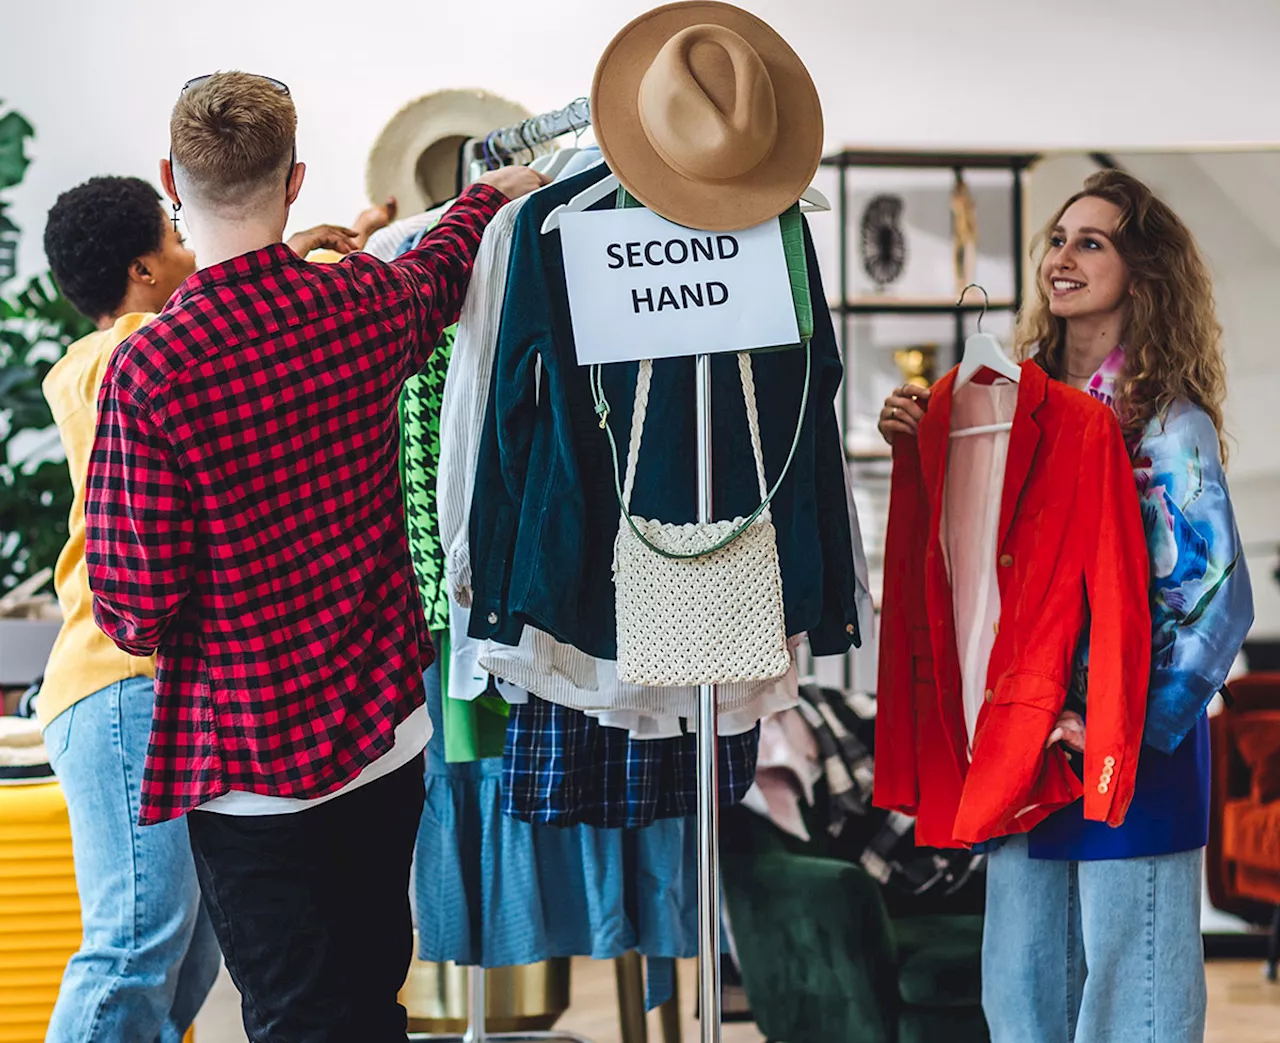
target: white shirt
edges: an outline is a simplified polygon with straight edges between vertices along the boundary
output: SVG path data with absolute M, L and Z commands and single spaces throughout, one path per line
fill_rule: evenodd
M 391 749 L 361 770 L 354 778 L 337 790 L 324 796 L 309 799 L 267 795 L 233 790 L 199 806 L 196 810 L 239 816 L 260 816 L 293 813 L 307 810 L 346 795 L 359 788 L 385 776 L 406 765 L 424 750 L 432 734 L 432 724 L 425 704 L 415 710 L 396 727 L 394 744 Z

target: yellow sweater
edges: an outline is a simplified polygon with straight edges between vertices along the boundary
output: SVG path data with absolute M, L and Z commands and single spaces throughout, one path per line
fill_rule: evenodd
M 69 521 L 69 538 L 55 566 L 55 588 L 65 620 L 51 652 L 37 704 L 38 716 L 44 726 L 76 702 L 118 681 L 139 676 L 154 677 L 154 659 L 136 658 L 122 651 L 98 629 L 94 621 L 85 554 L 85 484 L 89 459 L 95 435 L 98 393 L 108 364 L 115 349 L 128 336 L 155 317 L 151 314 L 134 313 L 123 316 L 110 328 L 95 332 L 72 344 L 43 381 L 43 391 L 60 432 L 74 492 Z

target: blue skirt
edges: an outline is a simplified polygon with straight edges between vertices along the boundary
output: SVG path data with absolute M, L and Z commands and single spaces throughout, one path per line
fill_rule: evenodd
M 635 830 L 534 825 L 502 815 L 502 758 L 450 764 L 445 761 L 439 667 L 434 664 L 425 676 L 426 698 L 435 730 L 426 750 L 425 803 L 416 845 L 414 884 L 420 956 L 426 961 L 489 967 L 521 965 L 556 957 L 585 956 L 607 960 L 633 950 L 650 957 L 683 958 L 697 955 L 696 821 L 693 817 L 665 819 Z M 672 968 L 651 966 L 651 978 L 667 977 Z

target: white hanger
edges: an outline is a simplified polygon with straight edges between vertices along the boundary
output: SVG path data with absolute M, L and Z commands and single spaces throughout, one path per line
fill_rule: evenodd
M 811 185 L 802 195 L 800 199 L 800 212 L 818 212 L 831 210 L 831 205 L 823 193 L 815 187 Z
M 986 313 L 989 302 L 985 288 L 971 283 L 962 292 L 957 307 L 963 303 L 965 293 L 971 288 L 978 288 L 984 295 L 984 305 L 977 324 L 977 331 L 967 338 L 954 387 L 957 390 L 972 379 L 979 369 L 986 368 L 1016 383 L 1020 381 L 1021 369 L 1005 352 L 995 337 L 981 331 L 981 322 Z
M 552 156 L 550 162 L 540 171 L 552 180 L 556 180 L 572 158 L 580 151 L 577 147 L 569 147 L 558 151 Z
M 576 195 L 568 202 L 555 207 L 546 217 L 541 227 L 541 233 L 546 234 L 560 228 L 560 217 L 562 213 L 584 211 L 597 202 L 601 201 L 617 190 L 619 183 L 615 175 L 609 174 L 599 181 L 594 183 Z
M 558 229 L 560 224 L 560 214 L 567 212 L 579 212 L 587 209 L 613 192 L 618 188 L 619 183 L 615 175 L 611 174 L 585 189 L 568 202 L 553 209 L 546 217 L 541 229 L 542 235 Z M 811 185 L 801 197 L 800 212 L 830 211 L 831 206 L 823 193 Z
M 575 139 L 573 145 L 552 153 L 545 163 L 539 165 L 539 161 L 544 157 L 539 157 L 530 165 L 553 181 L 557 179 L 573 157 L 581 151 L 579 144 L 583 128 L 580 126 L 575 129 Z
M 969 382 L 979 369 L 987 369 L 1015 383 L 1020 383 L 1021 369 L 1004 351 L 999 342 L 994 336 L 981 330 L 981 322 L 986 313 L 989 302 L 985 289 L 977 284 L 971 284 L 963 289 L 957 307 L 963 303 L 965 295 L 970 288 L 977 288 L 983 293 L 984 299 L 983 309 L 979 316 L 976 332 L 967 338 L 953 389 L 953 393 Z M 952 432 L 950 438 L 957 438 L 1011 430 L 1012 422 L 977 426 Z

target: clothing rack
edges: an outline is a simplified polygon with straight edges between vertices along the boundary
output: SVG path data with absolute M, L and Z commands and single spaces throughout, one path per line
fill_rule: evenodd
M 578 133 L 591 126 L 589 100 L 583 96 L 561 109 L 534 117 L 516 125 L 495 131 L 488 135 L 486 140 L 491 150 L 513 157 L 529 148 L 549 142 L 568 133 Z
M 558 110 L 536 116 L 511 126 L 497 129 L 480 138 L 467 140 L 461 152 L 461 166 L 473 181 L 480 170 L 496 168 L 527 153 L 531 156 L 537 148 L 569 133 L 578 134 L 591 126 L 589 100 L 583 97 Z M 464 1034 L 408 1033 L 411 1043 L 594 1043 L 585 1037 L 566 1031 L 541 1031 L 488 1033 L 486 1021 L 487 1006 L 486 975 L 483 967 L 469 967 L 468 972 L 468 1002 L 467 1027 Z M 717 1036 L 719 1027 L 718 952 L 719 932 L 713 929 L 717 988 L 713 1007 L 702 1006 L 703 1010 L 714 1009 Z M 715 748 L 713 740 L 709 745 L 712 769 L 710 794 L 713 819 L 711 837 L 715 839 Z M 711 711 L 711 736 L 715 734 L 715 697 L 712 688 Z M 713 885 L 715 923 L 719 924 L 718 891 Z M 703 739 L 700 734 L 698 741 L 700 781 L 702 777 Z M 664 1020 L 664 1036 L 678 1038 L 678 1023 L 674 1035 Z M 710 430 L 708 417 L 707 431 L 707 459 L 709 467 Z M 638 1021 L 642 1039 L 645 1027 L 642 1010 Z M 699 792 L 700 827 L 702 802 L 707 795 Z M 709 510 L 709 472 L 706 479 Z M 710 390 L 708 358 L 707 395 Z M 700 904 L 700 912 L 705 916 L 706 907 Z
M 535 149 L 569 133 L 578 134 L 591 126 L 589 99 L 583 97 L 575 100 L 564 108 L 532 117 L 517 124 L 492 131 L 483 137 L 470 139 L 464 145 L 462 155 L 462 170 L 468 171 L 493 169 L 526 153 L 531 160 Z
M 718 768 L 717 755 L 718 713 L 716 684 L 699 686 L 699 708 L 696 741 L 698 800 L 697 813 L 698 853 L 699 970 L 698 1005 L 701 1043 L 721 1043 L 721 1007 Z M 568 133 L 579 133 L 591 125 L 589 100 L 581 97 L 565 107 L 491 132 L 482 139 L 472 139 L 464 145 L 463 158 L 475 163 L 500 165 Z M 410 1040 L 445 1043 L 591 1043 L 573 1034 L 552 1032 L 485 1034 L 485 976 L 482 968 L 470 968 L 468 1026 L 465 1036 L 410 1035 Z M 711 355 L 696 355 L 698 522 L 712 522 L 712 471 Z

